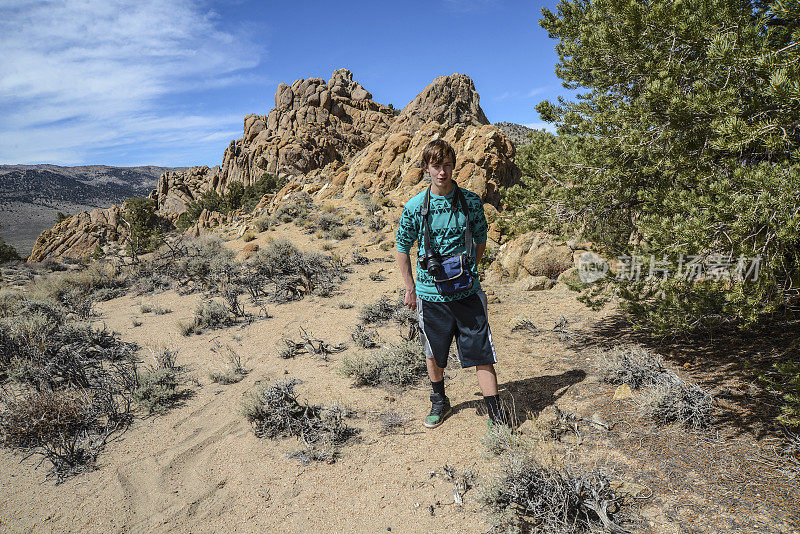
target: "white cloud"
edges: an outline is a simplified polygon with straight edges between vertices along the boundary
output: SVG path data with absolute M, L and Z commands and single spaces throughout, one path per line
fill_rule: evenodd
M 220 29 L 219 15 L 201 9 L 194 0 L 55 0 L 12 0 L 4 2 L 0 10 L 0 114 L 0 162 L 94 163 L 85 159 L 90 152 L 128 145 L 156 146 L 160 142 L 183 144 L 218 139 L 219 132 L 241 128 L 242 115 L 195 115 L 191 109 L 193 98 L 185 98 L 180 107 L 189 109 L 184 116 L 165 102 L 190 91 L 195 99 L 199 90 L 251 82 L 246 72 L 258 64 L 261 51 L 245 36 Z
M 536 87 L 530 90 L 526 95 L 526 97 L 531 98 L 537 96 L 546 92 L 552 88 L 549 86 L 539 86 L 541 87 Z

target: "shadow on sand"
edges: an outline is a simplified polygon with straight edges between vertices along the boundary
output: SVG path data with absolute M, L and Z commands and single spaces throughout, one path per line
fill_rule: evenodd
M 721 400 L 715 409 L 716 425 L 733 429 L 736 434 L 750 433 L 759 439 L 781 430 L 774 419 L 780 412 L 780 399 L 765 387 L 759 377 L 773 372 L 774 363 L 800 359 L 800 318 L 787 316 L 768 318 L 746 330 L 731 327 L 721 328 L 690 336 L 667 338 L 656 338 L 634 331 L 622 316 L 612 316 L 600 322 L 573 346 L 578 350 L 607 347 L 627 343 L 638 344 L 662 356 L 665 362 Z
M 512 407 L 518 425 L 524 423 L 528 418 L 530 414 L 536 415 L 549 406 L 553 405 L 571 386 L 585 380 L 586 372 L 579 369 L 573 369 L 557 375 L 545 375 L 520 380 L 504 382 L 499 385 L 500 398 L 508 403 L 508 399 L 513 399 Z M 453 405 L 454 414 L 466 409 L 476 409 L 479 414 L 485 415 L 484 403 L 479 394 L 478 398 Z

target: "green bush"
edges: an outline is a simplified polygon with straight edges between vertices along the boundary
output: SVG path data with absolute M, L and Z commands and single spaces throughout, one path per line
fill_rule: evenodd
M 0 264 L 15 260 L 20 260 L 22 259 L 18 252 L 12 245 L 8 244 L 0 237 Z
M 188 203 L 186 211 L 179 216 L 177 225 L 179 229 L 185 230 L 195 223 L 204 209 L 226 214 L 240 209 L 248 213 L 252 211 L 265 194 L 275 193 L 285 186 L 288 181 L 284 178 L 279 178 L 269 173 L 265 173 L 254 183 L 245 187 L 239 180 L 229 184 L 227 190 L 221 195 L 215 190 L 209 190 L 202 193 L 200 199 Z
M 541 24 L 557 42 L 560 61 L 556 71 L 568 87 L 581 90 L 576 101 L 542 102 L 536 107 L 544 120 L 556 123 L 559 136 L 535 132 L 532 144 L 519 150 L 517 160 L 525 176 L 522 185 L 506 191 L 506 203 L 523 213 L 534 227 L 568 235 L 579 231 L 607 256 L 640 256 L 645 276 L 666 255 L 674 275 L 637 281 L 623 277 L 609 282 L 636 326 L 661 333 L 680 333 L 730 323 L 746 326 L 787 305 L 800 281 L 800 171 L 796 126 L 800 120 L 800 48 L 794 45 L 800 21 L 797 2 L 738 3 L 718 0 L 709 3 L 657 1 L 645 9 L 636 0 L 561 0 L 556 11 L 545 10 Z M 757 278 L 715 277 L 711 267 L 719 260 L 730 263 L 760 255 L 760 272 Z M 698 256 L 704 277 L 676 276 L 680 257 Z
M 129 254 L 135 257 L 140 254 L 151 252 L 158 248 L 164 240 L 162 234 L 166 224 L 156 213 L 156 204 L 154 200 L 146 197 L 133 197 L 125 201 L 122 218 L 129 228 L 129 235 L 126 247 Z

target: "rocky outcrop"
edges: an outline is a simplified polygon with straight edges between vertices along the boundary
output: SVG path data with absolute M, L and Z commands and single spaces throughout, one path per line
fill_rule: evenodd
M 506 243 L 500 247 L 498 254 L 487 273 L 487 279 L 491 281 L 519 281 L 519 287 L 530 290 L 548 288 L 546 284 L 542 284 L 544 278 L 555 280 L 563 273 L 570 270 L 577 265 L 578 257 L 587 249 L 579 248 L 582 244 L 575 242 L 556 241 L 552 236 L 539 232 L 528 232 Z
M 485 203 L 496 205 L 500 202 L 499 187 L 514 185 L 521 173 L 514 163 L 515 147 L 500 130 L 489 124 L 479 104 L 479 96 L 470 77 L 459 74 L 437 78 L 427 87 L 404 109 L 391 126 L 388 132 L 361 151 L 350 164 L 347 179 L 342 188 L 346 197 L 365 190 L 377 193 L 395 192 L 402 199 L 406 199 L 426 187 L 424 171 L 419 164 L 423 148 L 432 139 L 443 138 L 455 148 L 457 161 L 453 176 L 458 184 L 479 194 Z
M 345 196 L 352 196 L 359 192 L 367 190 L 376 193 L 394 193 L 402 199 L 407 199 L 427 187 L 424 171 L 419 164 L 424 147 L 432 139 L 443 138 L 455 148 L 457 161 L 453 176 L 458 184 L 480 195 L 484 202 L 495 206 L 500 203 L 499 187 L 513 185 L 519 178 L 520 172 L 514 164 L 514 146 L 501 132 L 491 125 L 478 126 L 462 125 L 447 128 L 436 122 L 428 122 L 414 133 L 408 131 L 392 132 L 370 145 L 351 162 L 346 182 L 343 187 Z
M 353 79 L 352 73 L 347 68 L 335 71 L 327 83 L 321 78 L 298 79 L 292 85 L 280 84 L 275 95 L 275 108 L 266 115 L 249 115 L 245 118 L 243 138 L 231 142 L 224 154 L 221 168 L 211 186 L 221 192 L 233 181 L 241 181 L 246 185 L 260 178 L 263 173 L 284 173 L 294 176 L 322 168 L 331 163 L 348 161 L 361 149 L 387 131 L 395 117 L 393 109 L 372 101 L 372 95 Z
M 521 173 L 514 164 L 515 146 L 499 129 L 489 123 L 479 104 L 479 96 L 471 79 L 462 73 L 438 77 L 397 115 L 394 109 L 374 102 L 370 93 L 355 80 L 349 70 L 339 69 L 327 82 L 320 78 L 299 79 L 290 85 L 280 83 L 275 94 L 275 107 L 266 115 L 248 114 L 244 119 L 242 138 L 230 142 L 219 167 L 194 167 L 182 172 L 165 172 L 151 195 L 161 216 L 173 219 L 204 192 L 213 189 L 222 195 L 234 181 L 250 185 L 267 173 L 287 176 L 290 180 L 281 192 L 259 203 L 258 210 L 271 209 L 298 190 L 319 199 L 341 196 L 352 198 L 366 191 L 395 197 L 398 205 L 427 185 L 419 163 L 424 146 L 432 139 L 443 138 L 453 145 L 458 156 L 453 176 L 459 184 L 479 194 L 487 205 L 498 206 L 500 201 L 499 188 L 515 184 Z M 81 222 L 67 229 L 57 227 L 41 235 L 31 259 L 54 255 L 81 255 L 96 244 L 122 236 L 120 229 L 110 224 L 88 225 L 89 213 L 76 216 Z M 213 214 L 205 214 L 193 230 L 197 233 L 217 223 Z
M 102 248 L 114 243 L 123 243 L 129 233 L 126 225 L 122 220 L 122 207 L 113 206 L 106 209 L 97 209 L 90 212 L 81 212 L 62 221 L 49 230 L 44 231 L 37 239 L 27 262 L 35 262 L 50 258 L 70 257 L 79 258 L 87 256 L 93 253 L 98 245 Z
M 161 212 L 167 214 L 179 214 L 185 211 L 188 203 L 199 198 L 203 192 L 209 189 L 212 181 L 212 177 L 218 168 L 211 169 L 205 166 L 191 168 L 181 172 L 166 172 L 161 175 L 155 191 L 150 196 L 156 200 L 157 209 Z
M 406 106 L 391 126 L 391 131 L 416 131 L 424 124 L 428 122 L 436 122 L 446 129 L 458 125 L 469 125 L 478 126 L 490 124 L 479 104 L 479 95 L 476 90 L 473 82 L 468 76 L 460 74 L 438 77 L 420 93 L 416 97 L 413 101 Z

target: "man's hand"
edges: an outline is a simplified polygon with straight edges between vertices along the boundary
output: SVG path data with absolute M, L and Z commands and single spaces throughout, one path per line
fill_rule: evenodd
M 411 273 L 411 266 L 409 254 L 397 251 L 397 260 L 400 272 L 404 281 L 406 289 L 405 293 L 404 304 L 412 310 L 416 310 L 417 306 L 414 280 Z
M 405 293 L 404 304 L 412 310 L 417 310 L 417 298 L 416 293 L 414 288 L 410 290 L 406 289 Z

